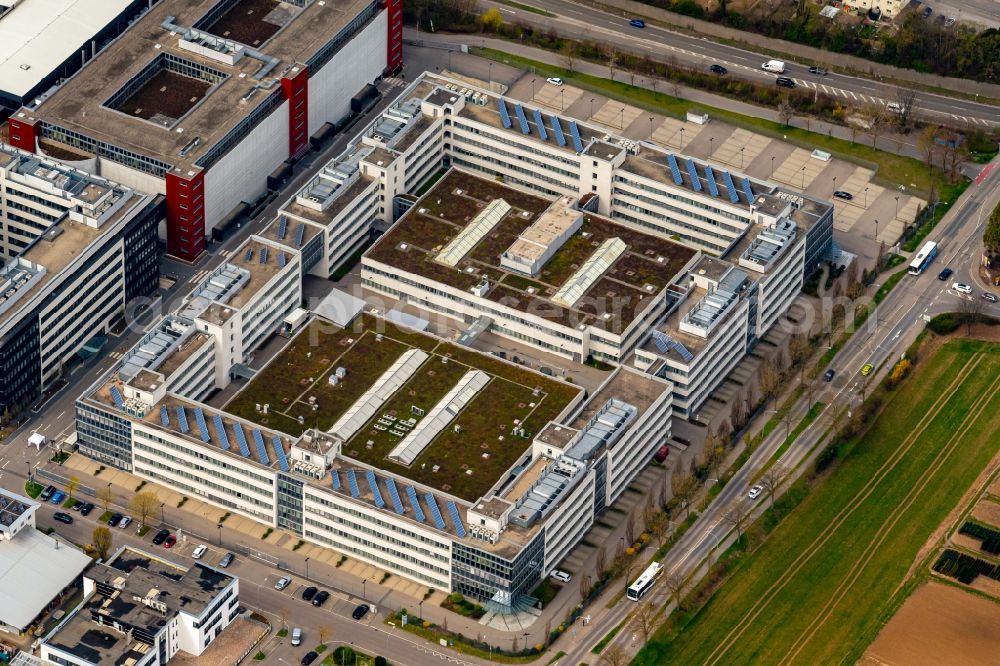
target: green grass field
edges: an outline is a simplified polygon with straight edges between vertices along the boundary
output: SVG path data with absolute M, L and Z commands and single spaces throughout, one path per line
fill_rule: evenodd
M 743 558 L 717 593 L 678 631 L 675 624 L 664 625 L 633 663 L 644 664 L 854 663 L 908 592 L 908 573 L 920 550 L 1000 447 L 1000 345 L 956 340 L 922 362 L 913 376 L 900 387 L 866 436 L 842 449 L 839 466 L 824 478 L 754 553 Z

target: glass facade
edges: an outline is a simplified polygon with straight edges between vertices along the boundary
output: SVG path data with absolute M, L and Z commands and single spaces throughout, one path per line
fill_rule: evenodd
M 520 597 L 528 594 L 540 582 L 544 559 L 544 530 L 539 530 L 530 543 L 522 549 L 512 561 L 477 547 L 458 542 L 454 542 L 452 572 L 454 590 L 466 596 L 482 601 L 493 601 L 509 607 Z
M 277 526 L 288 529 L 302 535 L 303 527 L 303 481 L 285 473 L 278 473 L 277 478 Z
M 130 421 L 108 410 L 101 409 L 91 404 L 80 401 L 76 404 L 76 422 L 79 450 L 87 456 L 118 468 L 131 471 L 132 467 L 132 434 Z

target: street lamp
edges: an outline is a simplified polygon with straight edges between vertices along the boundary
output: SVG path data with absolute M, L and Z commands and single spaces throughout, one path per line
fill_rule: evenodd
M 220 521 L 218 524 L 217 522 L 218 534 L 218 545 L 220 545 L 221 547 L 222 539 L 221 541 L 222 524 Z
M 869 187 L 865 187 L 864 192 L 865 197 L 864 200 L 864 207 L 867 208 L 867 196 L 869 189 Z
M 494 62 L 490 61 L 488 67 L 489 65 L 489 79 L 490 87 L 492 90 L 492 71 Z
M 161 509 L 161 524 L 165 522 L 164 515 L 164 507 L 165 503 L 161 503 L 160 507 Z
M 25 461 L 27 466 L 27 479 L 29 483 L 32 481 L 31 468 L 31 462 L 29 461 Z
M 649 116 L 650 126 L 650 139 L 652 140 L 653 135 L 654 133 L 653 125 L 654 121 L 654 117 L 653 116 Z
M 774 164 L 775 156 L 771 156 L 770 161 L 771 159 L 771 176 L 769 177 L 773 178 L 774 168 Z
M 836 189 L 836 185 L 837 177 L 835 176 L 833 176 L 833 190 L 835 193 Z
M 564 112 L 564 97 L 565 89 L 561 89 L 560 91 L 561 103 L 561 107 L 560 105 L 561 112 Z
M 679 129 L 680 139 L 680 149 L 682 152 L 684 147 L 683 140 L 684 129 L 683 127 Z
M 805 184 L 804 186 L 805 172 L 805 166 L 803 166 L 801 170 L 802 178 L 802 188 L 804 191 Z
M 532 77 L 531 82 L 531 90 L 532 92 L 531 99 L 534 100 L 535 94 L 535 87 L 536 79 Z
M 594 98 L 590 98 L 590 114 L 589 118 L 592 119 L 594 114 L 593 107 L 594 102 L 595 100 Z
M 741 170 L 743 168 L 744 158 L 744 154 L 745 146 L 740 148 L 741 159 L 740 166 Z
M 898 209 L 899 195 L 895 195 L 895 210 L 894 219 L 898 218 Z
M 362 598 L 366 600 L 367 599 L 366 594 L 366 584 L 367 580 L 366 578 L 362 580 L 363 586 L 363 591 Z
M 309 571 L 308 566 L 310 557 L 306 557 L 305 560 L 305 576 L 308 580 L 309 576 Z
M 710 160 L 714 153 L 713 145 L 714 141 L 714 137 L 710 137 L 709 142 L 710 140 L 710 148 L 709 159 L 710 157 Z
M 625 108 L 624 105 L 621 109 L 620 114 L 620 129 L 623 130 L 624 116 L 624 112 Z
M 878 224 L 878 220 L 876 219 L 874 220 L 875 228 L 875 234 L 874 239 L 877 240 Z

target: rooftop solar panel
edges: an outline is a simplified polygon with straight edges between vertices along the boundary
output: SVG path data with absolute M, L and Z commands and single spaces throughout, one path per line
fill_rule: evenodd
M 304 239 L 305 229 L 305 223 L 300 223 L 296 231 L 295 243 L 297 247 L 301 247 L 303 243 Z
M 385 504 L 380 491 L 374 471 L 369 470 L 365 473 L 372 492 L 375 505 L 378 508 L 383 508 Z
M 455 502 L 449 500 L 446 504 L 448 510 L 453 524 L 455 527 L 457 535 L 461 538 L 466 537 L 466 532 Z
M 701 192 L 703 188 L 698 174 L 696 165 L 692 159 L 688 158 L 687 161 L 687 170 L 692 182 L 692 185 L 697 192 Z
M 220 447 L 224 450 L 229 450 L 231 447 L 227 432 L 225 428 L 224 423 L 220 415 L 216 414 L 213 420 L 218 438 L 220 442 Z
M 719 192 L 716 181 L 714 171 L 711 166 L 706 166 L 705 169 L 706 175 L 706 179 L 708 184 L 709 190 L 713 197 L 719 197 Z
M 331 485 L 334 490 L 341 490 L 341 483 L 338 470 L 334 469 L 331 474 Z
M 569 120 L 568 122 L 575 151 L 579 153 L 583 151 L 583 147 L 581 138 L 577 124 L 574 120 Z
M 247 249 L 244 257 L 245 261 L 250 261 L 253 257 L 254 251 L 252 247 L 251 247 Z
M 519 126 L 523 134 L 530 134 L 530 127 L 528 123 L 525 115 L 524 110 L 521 104 L 517 104 L 515 107 L 515 112 L 518 120 Z
M 557 142 L 561 146 L 565 146 L 567 142 L 558 117 L 554 115 L 550 115 L 551 126 Z
M 745 197 L 748 204 L 753 202 L 754 196 L 751 186 L 751 182 L 747 177 L 743 177 L 742 181 L 743 191 Z
M 252 432 L 259 461 L 264 465 L 269 465 L 270 463 L 269 457 L 267 453 L 264 439 L 262 434 L 259 430 L 255 429 Z
M 288 462 L 287 457 L 284 451 L 280 437 L 276 436 L 272 436 L 272 444 L 275 451 L 279 468 L 284 472 L 288 472 L 290 468 Z
M 186 409 L 182 406 L 177 406 L 175 409 L 178 418 L 180 429 L 182 433 L 188 433 L 190 429 L 186 414 Z
M 204 410 L 200 407 L 196 407 L 194 411 L 195 411 L 196 422 L 198 426 L 202 441 L 206 443 L 211 442 L 211 437 L 205 417 Z
M 115 405 L 119 409 L 124 409 L 125 405 L 123 397 L 117 386 L 111 386 L 110 393 Z
M 425 523 L 425 515 L 419 502 L 415 489 L 411 486 L 407 486 L 406 491 L 410 504 L 414 511 L 416 519 Z
M 243 429 L 241 423 L 234 423 L 233 428 L 241 454 L 244 458 L 250 458 L 250 453 L 249 446 Z
M 683 179 L 677 163 L 676 158 L 673 154 L 668 154 L 668 163 L 674 183 L 678 185 L 683 185 Z
M 355 472 L 353 469 L 347 469 L 347 475 L 348 479 L 349 489 L 351 496 L 356 498 L 360 496 L 360 491 L 359 489 Z
M 728 171 L 723 172 L 723 179 L 726 186 L 731 203 L 739 203 L 739 197 L 731 175 Z
M 541 139 L 547 142 L 548 138 L 547 130 L 544 125 L 544 121 L 541 112 L 537 109 L 533 110 L 533 115 L 537 130 Z
M 509 129 L 513 126 L 508 112 L 504 98 L 498 98 L 498 104 L 499 110 L 503 126 L 505 129 Z
M 280 268 L 284 268 L 287 263 L 287 255 L 283 252 L 279 252 L 278 257 L 278 264 Z
M 431 493 L 426 493 L 424 497 L 430 511 L 432 520 L 437 528 L 444 530 L 446 527 L 435 498 Z
M 259 254 L 259 264 L 266 264 L 268 259 L 268 247 L 262 247 Z
M 386 478 L 385 482 L 389 492 L 391 502 L 392 502 L 394 509 L 398 514 L 404 514 L 405 511 L 395 483 L 392 478 Z
M 161 405 L 160 410 L 160 414 L 161 424 L 165 427 L 170 427 L 170 423 L 169 412 L 166 406 Z
M 287 217 L 282 216 L 279 220 L 277 235 L 278 239 L 283 240 L 287 233 L 288 221 Z

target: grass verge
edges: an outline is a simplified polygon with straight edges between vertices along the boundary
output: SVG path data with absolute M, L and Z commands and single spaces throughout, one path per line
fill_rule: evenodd
M 605 648 L 618 634 L 625 625 L 625 621 L 623 621 L 606 634 L 592 649 L 591 652 L 595 654 L 600 654 Z
M 854 663 L 874 638 L 921 548 L 1000 446 L 994 434 L 1000 427 L 1000 395 L 992 385 L 1000 374 L 1000 346 L 966 340 L 951 342 L 923 362 L 890 398 L 866 435 L 842 445 L 834 472 L 821 478 L 760 547 L 734 565 L 730 578 L 679 631 L 677 622 L 667 622 L 633 662 L 637 664 L 688 663 Z M 959 381 L 963 369 L 971 371 Z
M 776 451 L 769 465 L 777 462 L 797 439 L 805 429 L 813 423 L 825 407 L 825 403 L 817 402 L 810 407 L 806 414 L 789 434 Z

